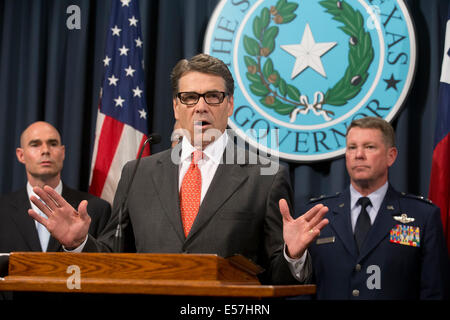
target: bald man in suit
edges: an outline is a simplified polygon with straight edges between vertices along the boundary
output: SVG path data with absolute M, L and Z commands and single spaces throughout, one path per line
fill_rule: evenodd
M 18 251 L 54 252 L 63 250 L 60 242 L 49 234 L 46 228 L 27 214 L 31 208 L 43 216 L 43 212 L 30 201 L 30 196 L 37 196 L 33 191 L 34 187 L 51 186 L 57 193 L 62 195 L 72 206 L 76 207 L 84 200 L 89 200 L 89 213 L 91 222 L 89 228 L 89 233 L 98 236 L 107 224 L 111 213 L 111 208 L 109 203 L 88 193 L 70 188 L 61 181 L 61 172 L 65 155 L 65 148 L 62 144 L 60 134 L 50 123 L 39 121 L 28 126 L 21 135 L 20 146 L 16 150 L 17 159 L 25 166 L 27 178 L 27 185 L 21 189 L 0 197 L 0 253 L 6 253 Z M 0 292 L 0 300 L 4 299 L 8 300 L 33 299 L 41 299 L 45 297 L 51 299 L 60 298 L 56 295 L 32 294 L 26 294 L 7 292 Z
M 30 200 L 30 196 L 34 195 L 32 188 L 37 186 L 42 187 L 46 185 L 56 189 L 71 205 L 77 207 L 82 200 L 89 200 L 89 213 L 91 217 L 90 234 L 99 235 L 109 219 L 111 210 L 109 203 L 90 194 L 70 188 L 61 181 L 61 172 L 65 155 L 65 147 L 61 143 L 61 138 L 59 133 L 50 123 L 39 121 L 28 126 L 21 135 L 20 146 L 16 150 L 18 161 L 24 164 L 27 176 L 27 185 L 20 190 L 0 196 L 0 252 L 25 251 L 62 251 L 61 244 L 46 231 L 47 230 L 28 215 L 28 210 L 33 208 L 38 210 Z

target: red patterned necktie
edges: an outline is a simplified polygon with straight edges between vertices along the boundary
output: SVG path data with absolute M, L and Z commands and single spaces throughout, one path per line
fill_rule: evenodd
M 199 150 L 197 150 L 192 153 L 192 161 L 183 179 L 180 191 L 180 205 L 183 227 L 186 238 L 191 229 L 193 223 L 198 212 L 200 206 L 201 194 L 201 185 L 202 181 L 200 169 L 198 167 L 198 161 L 203 158 L 203 153 Z

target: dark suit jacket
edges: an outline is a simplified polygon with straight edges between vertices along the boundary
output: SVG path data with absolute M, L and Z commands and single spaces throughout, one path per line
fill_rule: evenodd
M 282 220 L 278 205 L 279 198 L 286 198 L 290 204 L 292 194 L 286 168 L 280 165 L 280 170 L 274 175 L 261 175 L 261 165 L 253 164 L 220 164 L 205 196 L 188 237 L 184 237 L 179 202 L 178 180 L 179 168 L 171 159 L 171 150 L 167 150 L 142 159 L 130 191 L 128 201 L 128 213 L 124 216 L 123 223 L 125 237 L 134 247 L 125 245 L 127 251 L 159 253 L 209 253 L 225 257 L 240 253 L 268 271 L 260 278 L 262 282 L 282 283 L 294 282 L 283 256 Z M 89 251 L 110 251 L 113 247 L 114 235 L 118 221 L 118 207 L 122 203 L 126 186 L 128 185 L 131 173 L 135 165 L 135 160 L 124 166 L 114 202 L 112 218 L 103 235 L 97 240 L 90 236 L 84 250 Z M 234 149 L 234 144 L 228 143 L 227 150 Z
M 316 200 L 310 206 L 321 203 L 329 207 L 329 211 L 326 216 L 330 222 L 320 233 L 319 242 L 327 238 L 334 237 L 336 241 L 320 244 L 314 242 L 308 250 L 312 259 L 314 281 L 317 283 L 317 299 L 443 299 L 446 293 L 448 262 L 440 216 L 439 208 L 427 201 L 414 196 L 398 193 L 390 185 L 374 222 L 359 254 L 355 242 L 350 220 L 350 192 L 349 187 L 341 194 Z M 390 231 L 398 225 L 419 227 L 420 233 L 420 246 L 416 247 L 390 242 Z M 416 220 L 405 224 L 395 220 L 393 216 L 399 216 L 404 213 Z M 375 282 L 378 273 L 380 288 L 372 288 Z
M 35 223 L 35 221 L 28 215 L 28 211 L 31 207 L 26 188 L 20 190 L 0 197 L 0 252 L 25 251 L 42 251 Z M 109 203 L 88 193 L 75 190 L 70 188 L 63 184 L 62 196 L 76 209 L 82 200 L 88 200 L 88 212 L 92 220 L 89 232 L 98 236 L 109 220 L 111 212 L 111 207 Z M 62 250 L 61 244 L 51 236 L 50 238 L 47 251 L 53 252 Z

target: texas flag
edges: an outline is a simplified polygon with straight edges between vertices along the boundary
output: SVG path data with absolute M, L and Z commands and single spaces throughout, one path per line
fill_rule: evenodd
M 97 118 L 95 141 L 92 162 L 89 192 L 112 203 L 121 173 L 123 165 L 132 159 L 136 159 L 140 150 L 148 135 L 147 109 L 144 91 L 143 44 L 141 33 L 138 0 L 113 0 L 109 26 L 107 30 L 105 54 L 103 59 L 104 75 Z M 147 156 L 150 152 L 147 144 L 143 154 Z
M 439 92 L 439 101 L 435 131 L 434 148 L 432 162 L 431 178 L 429 192 L 429 197 L 441 210 L 441 216 L 448 249 L 450 255 L 450 5 L 446 27 L 446 34 Z

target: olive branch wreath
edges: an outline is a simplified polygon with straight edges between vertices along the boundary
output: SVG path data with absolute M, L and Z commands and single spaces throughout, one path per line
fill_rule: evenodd
M 286 82 L 275 68 L 272 59 L 269 57 L 275 48 L 275 41 L 279 31 L 278 25 L 289 23 L 298 16 L 294 13 L 299 4 L 283 0 L 279 0 L 276 5 L 269 8 L 265 7 L 261 11 L 260 15 L 254 18 L 252 27 L 255 38 L 244 35 L 244 49 L 248 55 L 244 56 L 244 61 L 247 67 L 247 79 L 251 82 L 250 91 L 257 96 L 261 96 L 260 103 L 281 115 L 290 115 L 290 121 L 294 122 L 298 113 L 305 114 L 312 110 L 316 115 L 322 115 L 328 122 L 335 112 L 323 108 L 323 105 L 340 106 L 344 105 L 359 93 L 368 76 L 368 70 L 373 60 L 374 54 L 370 34 L 364 31 L 364 21 L 360 12 L 354 9 L 344 1 L 324 0 L 319 3 L 333 16 L 333 19 L 344 24 L 339 28 L 349 36 L 350 47 L 348 56 L 349 64 L 343 77 L 331 88 L 324 94 L 316 91 L 313 104 L 309 104 L 306 96 L 302 95 L 298 88 Z M 271 25 L 271 19 L 275 25 Z

